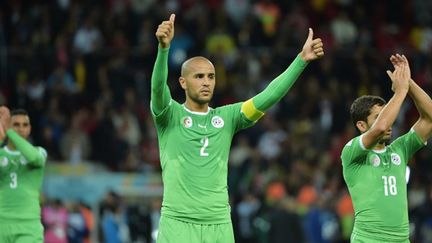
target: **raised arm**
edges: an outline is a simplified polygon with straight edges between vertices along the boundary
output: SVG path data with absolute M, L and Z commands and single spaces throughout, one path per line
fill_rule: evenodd
M 399 65 L 401 66 L 396 66 L 394 72 L 386 71 L 392 81 L 392 89 L 394 93 L 392 97 L 389 101 L 384 107 L 379 114 L 377 118 L 368 131 L 363 134 L 362 138 L 362 142 L 365 147 L 369 149 L 376 145 L 391 127 L 396 119 L 399 112 L 402 104 L 405 99 L 408 92 L 409 86 L 410 74 L 410 70 L 408 65 Z
M 171 14 L 169 21 L 164 21 L 159 25 L 155 35 L 159 43 L 157 56 L 153 70 L 151 80 L 151 107 L 154 114 L 157 115 L 161 113 L 169 104 L 171 100 L 171 95 L 167 84 L 168 72 L 168 57 L 169 47 L 174 35 L 174 27 L 175 15 Z
M 427 141 L 431 137 L 432 133 L 432 100 L 428 94 L 418 85 L 416 84 L 414 80 L 410 79 L 409 84 L 409 89 L 408 94 L 413 100 L 417 110 L 419 113 L 419 118 L 415 124 L 414 124 L 413 128 L 417 134 L 421 137 L 423 141 Z M 403 55 L 396 54 L 391 56 L 390 59 L 394 66 L 402 65 L 404 64 L 409 66 L 407 58 Z
M 290 89 L 305 68 L 309 62 L 324 56 L 323 44 L 321 38 L 313 39 L 313 30 L 309 27 L 309 34 L 302 50 L 286 70 L 272 81 L 264 90 L 252 98 L 243 103 L 242 107 L 242 111 L 249 120 L 256 121 L 263 116 L 265 111 L 282 99 Z
M 1 146 L 6 138 L 6 131 L 10 121 L 10 113 L 9 109 L 5 106 L 1 106 L 0 109 L 0 144 Z
M 21 152 L 21 153 L 26 159 L 30 165 L 36 167 L 40 167 L 44 166 L 46 159 L 47 155 L 45 150 L 39 149 L 31 144 L 24 138 L 19 135 L 11 126 L 11 118 L 9 109 L 5 106 L 0 106 L 0 135 L 3 143 L 3 139 L 7 137 L 15 146 L 16 149 Z
M 46 159 L 47 155 L 45 150 L 41 149 L 38 149 L 38 148 L 34 146 L 29 142 L 18 134 L 17 135 L 16 131 L 11 128 L 9 129 L 8 129 L 6 133 L 8 138 L 12 141 L 18 151 L 20 151 L 23 156 L 25 157 L 29 164 L 35 167 L 40 167 L 44 166 Z

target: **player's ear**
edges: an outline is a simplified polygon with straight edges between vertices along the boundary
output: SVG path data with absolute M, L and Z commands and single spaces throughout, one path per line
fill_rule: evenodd
M 357 121 L 356 124 L 357 129 L 362 133 L 366 132 L 368 130 L 368 126 L 366 122 L 364 121 Z
M 185 78 L 181 77 L 179 79 L 180 86 L 181 84 L 182 89 L 186 90 L 186 82 Z

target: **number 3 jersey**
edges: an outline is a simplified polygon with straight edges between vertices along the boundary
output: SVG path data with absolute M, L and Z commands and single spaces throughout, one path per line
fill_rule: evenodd
M 197 224 L 217 224 L 231 222 L 227 188 L 227 177 L 229 153 L 232 139 L 234 134 L 241 129 L 248 127 L 254 124 L 241 113 L 242 102 L 213 109 L 211 108 L 205 113 L 193 112 L 172 99 L 170 104 L 166 109 L 156 116 L 153 114 L 158 134 L 164 191 L 162 210 L 162 215 Z
M 0 223 L 10 223 L 15 221 L 21 223 L 26 221 L 30 222 L 34 221 L 40 221 L 40 209 L 39 194 L 42 183 L 44 171 L 44 166 L 38 167 L 31 166 L 27 160 L 19 150 L 11 150 L 6 146 L 0 149 Z M 46 150 L 41 147 L 36 147 L 36 151 L 43 157 L 44 165 L 47 155 Z
M 355 222 L 352 234 L 362 236 L 380 241 L 391 242 L 400 242 L 408 240 L 409 232 L 409 226 L 407 200 L 406 171 L 407 162 L 414 153 L 425 145 L 413 129 L 408 133 L 398 138 L 384 149 L 380 151 L 366 149 L 361 142 L 361 136 L 356 137 L 347 143 L 343 149 L 341 156 L 343 168 L 343 175 L 353 201 L 355 212 Z

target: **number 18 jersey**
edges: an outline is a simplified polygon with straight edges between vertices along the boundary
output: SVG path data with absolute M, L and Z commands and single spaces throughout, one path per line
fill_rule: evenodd
M 343 168 L 343 175 L 353 201 L 355 212 L 355 221 L 352 236 L 358 235 L 379 241 L 390 242 L 400 242 L 407 241 L 409 236 L 409 226 L 407 200 L 406 171 L 407 163 L 411 156 L 424 145 L 420 137 L 411 128 L 411 131 L 400 137 L 380 151 L 365 149 L 361 141 L 361 136 L 354 138 L 344 146 L 341 157 Z
M 170 104 L 166 109 L 156 116 L 153 114 L 158 134 L 164 191 L 162 209 L 162 215 L 188 222 L 200 224 L 218 224 L 231 222 L 230 217 L 230 208 L 228 200 L 227 183 L 228 159 L 232 139 L 235 133 L 241 129 L 251 126 L 253 122 L 247 119 L 241 112 L 241 103 L 219 107 L 215 109 L 209 108 L 208 112 L 204 113 L 193 112 L 172 99 Z

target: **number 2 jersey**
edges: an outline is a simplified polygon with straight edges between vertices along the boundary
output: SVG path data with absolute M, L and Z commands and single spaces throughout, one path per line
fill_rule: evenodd
M 154 117 L 158 134 L 162 172 L 164 188 L 162 215 L 184 221 L 199 224 L 218 224 L 231 222 L 227 186 L 228 159 L 232 139 L 235 133 L 254 124 L 253 122 L 247 119 L 241 111 L 242 102 L 213 109 L 209 108 L 208 112 L 204 113 L 190 111 L 184 106 L 171 99 L 170 104 L 161 113 Z
M 38 162 L 38 166 L 33 166 L 19 150 L 11 150 L 6 146 L 0 149 L 0 223 L 12 223 L 35 222 L 40 223 L 40 205 L 39 194 L 41 187 L 43 178 L 45 161 L 47 156 L 46 150 L 41 147 L 31 147 L 35 149 L 25 151 L 33 158 L 37 158 Z
M 365 237 L 379 241 L 392 242 L 399 242 L 408 240 L 409 236 L 409 225 L 407 199 L 406 172 L 407 162 L 414 153 L 425 145 L 425 144 L 412 128 L 408 133 L 398 138 L 384 149 L 380 151 L 366 149 L 361 141 L 361 136 L 356 137 L 347 143 L 343 149 L 341 156 L 343 168 L 343 175 L 353 201 L 355 212 L 355 219 L 354 228 L 352 234 Z

